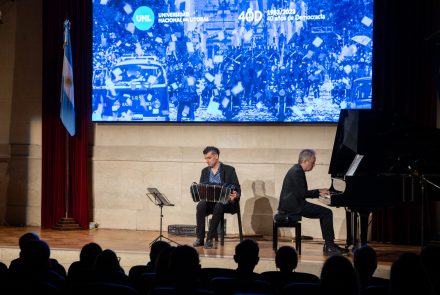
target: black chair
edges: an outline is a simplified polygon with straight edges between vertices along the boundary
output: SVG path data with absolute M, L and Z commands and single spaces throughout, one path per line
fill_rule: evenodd
M 175 287 L 169 286 L 171 287 L 159 287 L 155 288 L 148 293 L 150 295 L 215 295 L 215 292 L 211 291 L 212 290 L 198 289 L 189 289 L 191 290 L 185 289 L 179 289 Z
M 146 265 L 135 265 L 131 267 L 129 271 L 129 275 L 128 275 L 130 280 L 133 281 L 137 279 L 139 277 L 144 273 L 151 272 L 151 268 Z
M 281 216 L 277 213 L 274 217 L 273 222 L 273 250 L 277 252 L 278 246 L 278 228 L 287 227 L 294 227 L 295 229 L 295 247 L 298 254 L 299 255 L 301 255 L 301 216 L 295 216 L 293 219 L 292 216 L 286 217 L 288 216 Z
M 133 286 L 139 293 L 143 294 L 147 294 L 153 289 L 163 284 L 157 274 L 153 272 L 148 272 L 140 274 L 138 276 L 134 277 L 132 277 L 131 282 Z
M 211 280 L 210 285 L 211 289 L 217 294 L 226 295 L 233 295 L 237 293 L 253 293 L 272 294 L 274 293 L 274 289 L 270 282 L 256 279 L 255 280 L 251 279 L 246 280 L 242 278 L 220 277 L 216 277 Z
M 1 290 L 1 294 L 37 294 L 58 295 L 62 294 L 61 289 L 46 281 L 37 281 L 33 282 L 29 281 L 25 281 L 21 282 L 17 282 L 17 285 L 12 285 L 10 290 Z
M 108 282 L 95 282 L 92 283 L 81 285 L 76 286 L 68 291 L 67 294 L 96 294 L 117 295 L 135 295 L 140 294 L 135 289 L 130 286 L 116 283 Z
M 226 223 L 226 219 L 222 218 L 220 222 L 215 235 L 214 237 L 215 241 L 218 241 L 220 238 L 220 245 L 224 246 L 225 230 Z M 242 224 L 241 219 L 241 214 L 240 205 L 238 205 L 238 209 L 236 213 L 234 214 L 237 214 L 238 225 L 239 235 L 240 242 L 244 241 L 243 240 Z M 211 218 L 208 223 L 208 226 L 211 221 Z M 227 213 L 229 212 L 224 212 Z
M 210 282 L 213 278 L 220 277 L 232 277 L 232 278 L 236 277 L 236 270 L 234 269 L 215 267 L 212 267 L 208 268 L 201 268 L 200 271 L 200 279 L 201 287 L 206 288 L 210 287 Z
M 388 293 L 388 286 L 380 285 L 372 285 L 374 286 L 369 286 L 361 291 L 361 295 L 387 295 Z
M 320 284 L 318 283 L 293 283 L 286 285 L 283 289 L 281 295 L 289 295 L 293 294 L 300 295 L 320 295 Z
M 265 277 L 276 289 L 279 294 L 286 285 L 293 283 L 320 283 L 320 279 L 316 275 L 308 273 L 298 272 L 292 272 L 286 273 L 278 271 L 267 271 L 260 274 Z

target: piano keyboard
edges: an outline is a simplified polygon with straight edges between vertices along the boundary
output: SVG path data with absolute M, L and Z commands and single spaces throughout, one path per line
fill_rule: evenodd
M 329 196 L 324 195 L 320 195 L 319 197 L 319 201 L 325 204 L 326 205 L 330 205 L 331 203 L 331 197 Z

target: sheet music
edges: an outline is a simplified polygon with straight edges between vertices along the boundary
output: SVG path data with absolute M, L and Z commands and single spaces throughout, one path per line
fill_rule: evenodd
M 157 188 L 148 188 L 146 189 L 150 192 L 148 193 L 156 194 L 160 194 L 160 193 Z
M 157 205 L 164 206 L 174 206 L 167 198 L 167 197 L 156 188 L 147 188 L 148 191 L 147 196 L 151 198 L 149 199 Z
M 364 156 L 365 155 L 356 154 L 356 155 L 351 164 L 345 175 L 346 176 L 353 176 L 357 169 L 360 163 Z

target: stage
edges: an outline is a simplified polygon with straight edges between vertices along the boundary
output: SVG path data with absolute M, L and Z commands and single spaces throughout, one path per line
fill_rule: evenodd
M 149 244 L 160 235 L 158 231 L 143 231 L 108 229 L 76 230 L 70 231 L 48 230 L 37 227 L 0 227 L 0 261 L 9 266 L 10 261 L 19 255 L 18 238 L 26 232 L 34 232 L 40 235 L 41 239 L 47 241 L 51 248 L 51 257 L 57 259 L 67 270 L 72 262 L 78 260 L 81 247 L 87 243 L 94 242 L 100 244 L 103 249 L 113 249 L 121 259 L 121 265 L 127 273 L 133 265 L 144 264 L 149 261 Z M 233 258 L 235 246 L 240 241 L 237 235 L 227 235 L 225 239 L 225 245 L 221 247 L 218 243 L 214 249 L 197 248 L 199 253 L 202 267 L 218 267 L 237 268 Z M 315 274 L 319 276 L 322 265 L 326 258 L 322 253 L 322 240 L 304 240 L 302 244 L 302 254 L 299 258 L 298 270 Z M 375 249 L 378 255 L 378 267 L 376 275 L 381 277 L 388 278 L 391 264 L 401 253 L 409 251 L 419 253 L 421 248 L 416 246 L 397 245 L 377 243 L 369 244 Z M 276 270 L 274 261 L 275 255 L 272 249 L 272 236 L 256 237 L 248 237 L 244 238 L 254 238 L 260 245 L 260 261 L 255 270 L 257 272 Z M 192 245 L 195 237 L 170 235 L 164 231 L 164 235 L 175 243 Z M 290 245 L 294 246 L 294 242 L 283 238 L 279 238 L 279 245 Z M 342 246 L 344 241 L 335 241 Z

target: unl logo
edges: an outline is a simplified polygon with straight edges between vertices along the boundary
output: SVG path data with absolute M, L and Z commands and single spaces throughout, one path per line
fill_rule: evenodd
M 150 8 L 146 6 L 142 6 L 137 9 L 136 10 L 133 16 L 133 22 L 137 29 L 144 31 L 149 29 L 153 26 L 155 18 L 154 13 L 151 8 Z

